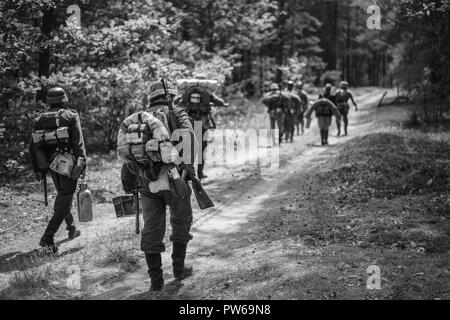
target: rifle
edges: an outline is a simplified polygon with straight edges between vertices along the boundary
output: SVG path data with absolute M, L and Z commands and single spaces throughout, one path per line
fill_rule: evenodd
M 136 199 L 136 215 L 135 228 L 135 232 L 138 236 L 140 233 L 140 218 L 139 213 L 140 215 L 139 197 L 139 175 L 137 175 L 136 178 L 136 184 L 134 192 L 134 196 Z
M 178 129 L 178 124 L 176 119 L 176 115 L 174 111 L 173 106 L 172 98 L 167 89 L 167 86 L 165 78 L 161 79 L 161 80 L 166 98 L 169 110 L 169 124 L 171 128 L 172 132 Z
M 195 196 L 201 210 L 204 210 L 215 206 L 213 202 L 204 189 L 202 185 L 200 180 L 196 177 L 191 175 L 190 180 L 192 181 L 192 185 Z
M 47 184 L 46 171 L 41 171 L 41 178 L 44 191 L 44 203 L 47 208 L 48 206 L 48 199 Z

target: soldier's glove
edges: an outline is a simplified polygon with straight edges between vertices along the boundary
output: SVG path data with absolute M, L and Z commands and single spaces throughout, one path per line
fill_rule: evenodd
M 357 106 L 355 106 L 355 111 L 358 112 L 358 110 L 359 110 Z

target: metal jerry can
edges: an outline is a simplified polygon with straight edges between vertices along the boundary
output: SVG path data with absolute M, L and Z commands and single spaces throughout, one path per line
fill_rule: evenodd
M 89 222 L 93 220 L 92 201 L 92 197 L 91 193 L 88 188 L 88 184 L 83 183 L 81 184 L 80 185 L 80 189 L 78 193 L 77 194 L 77 205 L 79 222 Z

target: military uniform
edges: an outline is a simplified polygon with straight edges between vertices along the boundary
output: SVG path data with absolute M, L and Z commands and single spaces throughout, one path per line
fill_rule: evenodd
M 322 145 L 328 144 L 328 131 L 331 124 L 333 114 L 339 122 L 341 116 L 338 110 L 334 104 L 329 100 L 325 98 L 321 98 L 317 101 L 316 101 L 308 111 L 305 116 L 308 120 L 309 124 L 313 112 L 315 112 L 317 118 L 321 136 L 321 141 Z
M 286 140 L 293 142 L 293 138 L 296 124 L 297 124 L 297 120 L 302 112 L 302 102 L 299 96 L 294 93 L 288 92 L 283 92 L 289 99 L 289 108 L 287 108 L 286 116 L 285 120 Z M 303 114 L 302 117 L 303 119 Z
M 279 132 L 279 141 L 281 144 L 285 129 L 285 116 L 290 103 L 289 98 L 285 95 L 280 92 L 277 85 L 270 88 L 271 92 L 266 95 L 262 100 L 262 103 L 268 107 L 268 111 L 270 118 L 270 129 L 275 130 L 277 125 Z
M 202 123 L 202 137 L 196 137 L 198 141 L 202 141 L 202 153 L 207 148 L 208 142 L 203 139 L 204 136 L 207 131 L 215 127 L 212 122 L 211 113 L 211 105 L 219 107 L 226 107 L 225 101 L 213 93 L 210 93 L 205 89 L 199 86 L 194 86 L 186 91 L 180 96 L 175 99 L 179 101 L 178 104 L 187 111 L 192 127 L 196 121 Z M 207 176 L 203 173 L 204 167 L 204 159 L 200 160 L 198 166 L 198 177 L 201 179 Z M 193 102 L 191 98 L 193 94 L 197 94 L 199 99 L 197 101 Z
M 299 135 L 300 127 L 301 125 L 302 135 L 304 132 L 304 115 L 307 110 L 308 110 L 309 104 L 309 100 L 307 95 L 305 91 L 303 90 L 299 90 L 297 94 L 300 97 L 302 104 L 300 112 L 298 115 L 296 123 L 297 131 L 297 135 Z
M 350 91 L 341 89 L 336 93 L 335 98 L 335 102 L 338 109 L 342 116 L 344 124 L 344 129 L 345 135 L 347 135 L 348 121 L 349 106 L 348 101 L 351 100 L 356 107 L 356 104 L 352 94 Z M 338 135 L 340 135 L 341 130 L 340 129 L 340 122 L 337 122 L 338 131 Z
M 172 256 L 174 277 L 181 280 L 189 273 L 189 269 L 184 266 L 187 244 L 192 238 L 190 231 L 193 219 L 190 196 L 192 192 L 187 184 L 188 195 L 184 199 L 176 196 L 172 190 L 163 190 L 156 192 L 150 191 L 149 178 L 140 172 L 139 177 L 139 188 L 142 200 L 142 204 L 144 223 L 141 240 L 141 250 L 145 253 L 152 285 L 151 290 L 160 291 L 164 283 L 161 257 L 161 253 L 165 251 L 164 239 L 166 228 L 166 207 L 169 206 L 170 212 L 170 223 L 173 229 L 169 239 L 173 242 L 173 251 Z M 189 130 L 191 137 L 195 137 L 189 117 L 184 109 L 179 107 L 174 107 L 174 111 L 178 128 L 172 128 L 169 119 L 169 109 L 164 96 L 159 93 L 161 82 L 151 83 L 150 108 L 147 112 L 152 114 L 160 120 L 158 113 L 165 115 L 162 120 L 169 134 L 178 129 Z M 135 175 L 138 171 L 135 163 L 128 163 L 122 167 L 122 181 L 127 182 L 128 186 L 124 185 L 124 190 L 130 192 L 135 184 Z M 180 168 L 184 170 L 192 170 L 189 164 L 181 164 Z M 175 92 L 173 88 L 169 82 L 170 89 L 173 97 Z
M 54 205 L 54 213 L 48 224 L 40 243 L 44 247 L 50 247 L 55 253 L 57 249 L 54 242 L 54 235 L 58 230 L 63 221 L 65 221 L 69 232 L 69 238 L 73 238 L 81 234 L 76 229 L 71 211 L 73 196 L 76 190 L 77 185 L 78 173 L 71 177 L 65 176 L 50 170 L 50 172 L 57 194 Z M 66 150 L 72 153 L 74 159 L 81 159 L 85 164 L 86 156 L 85 146 L 79 116 L 76 111 L 62 108 L 61 102 L 66 103 L 67 97 L 62 89 L 58 88 L 57 90 L 49 90 L 47 101 L 50 105 L 50 109 L 47 113 L 55 112 L 60 127 L 67 127 L 69 132 L 70 139 Z M 39 168 L 36 150 L 32 140 L 30 146 L 30 154 L 33 170 L 37 177 L 41 170 Z M 43 123 L 42 115 L 35 119 L 34 130 L 41 130 L 46 129 Z M 50 161 L 56 152 L 56 147 L 54 148 L 46 148 L 45 153 L 45 157 Z M 81 173 L 80 167 L 77 172 Z

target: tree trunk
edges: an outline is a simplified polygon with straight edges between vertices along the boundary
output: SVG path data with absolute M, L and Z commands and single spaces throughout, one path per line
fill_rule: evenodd
M 43 16 L 41 28 L 41 40 L 45 41 L 48 40 L 51 34 L 55 27 L 56 17 L 54 8 L 50 7 L 44 11 Z M 39 59 L 38 75 L 41 76 L 48 77 L 50 72 L 50 58 L 51 54 L 50 49 L 46 46 L 41 46 L 39 54 Z M 46 88 L 43 88 L 37 92 L 36 100 L 46 102 Z

